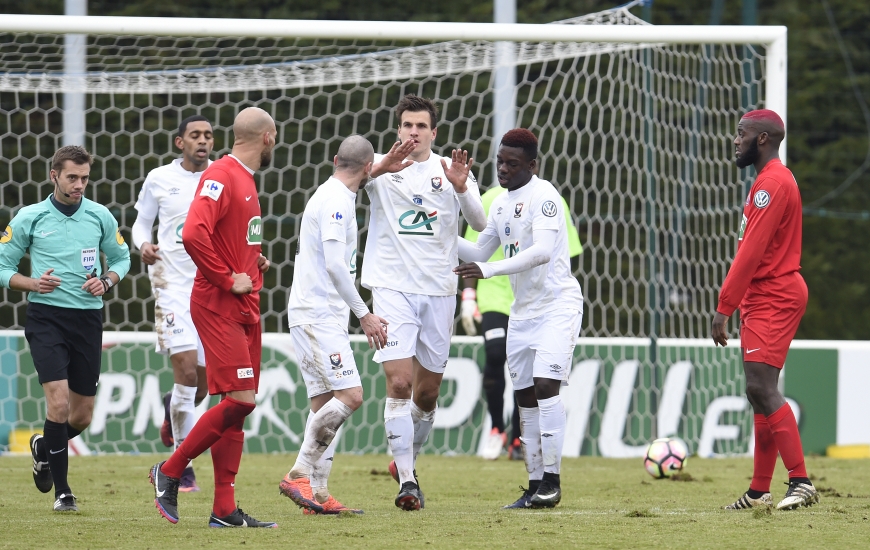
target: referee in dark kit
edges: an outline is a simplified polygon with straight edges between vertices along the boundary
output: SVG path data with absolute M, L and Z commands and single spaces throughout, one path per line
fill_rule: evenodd
M 80 434 L 91 422 L 101 365 L 103 296 L 126 275 L 130 267 L 130 252 L 118 229 L 118 223 L 106 207 L 84 198 L 93 158 L 82 146 L 66 146 L 57 150 L 51 161 L 50 177 L 55 186 L 53 194 L 42 202 L 21 208 L 0 236 L 0 286 L 29 293 L 25 334 L 48 405 L 43 435 L 35 434 L 30 442 L 33 459 L 33 478 L 38 489 L 45 494 L 55 488 L 54 511 L 77 511 L 76 499 L 68 485 L 68 440 Z M 30 254 L 32 276 L 18 274 L 18 263 L 28 250 Z M 107 271 L 103 272 L 100 257 L 101 250 L 106 255 Z

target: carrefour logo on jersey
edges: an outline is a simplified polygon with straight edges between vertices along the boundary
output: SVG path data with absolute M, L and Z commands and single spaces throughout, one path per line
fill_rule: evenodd
M 260 216 L 256 216 L 249 219 L 246 238 L 248 245 L 258 245 L 262 244 L 262 224 Z
M 401 229 L 397 234 L 404 235 L 431 236 L 435 236 L 435 228 L 433 225 L 437 220 L 437 210 L 427 214 L 425 211 L 410 209 L 399 216 L 398 222 Z

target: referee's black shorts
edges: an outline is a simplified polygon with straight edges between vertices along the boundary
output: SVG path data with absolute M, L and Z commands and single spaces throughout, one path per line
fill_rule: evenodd
M 71 391 L 84 396 L 96 396 L 97 385 L 100 378 L 103 322 L 101 309 L 72 309 L 31 302 L 27 307 L 27 318 L 25 326 L 25 336 L 29 344 L 35 368 L 38 374 L 40 384 L 61 380 L 67 380 Z

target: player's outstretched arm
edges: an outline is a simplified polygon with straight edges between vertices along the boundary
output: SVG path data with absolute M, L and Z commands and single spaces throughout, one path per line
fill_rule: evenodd
M 481 233 L 476 242 L 472 242 L 462 237 L 458 237 L 458 254 L 460 259 L 467 262 L 484 262 L 490 258 L 497 249 L 499 245 L 499 239 L 490 233 Z
M 489 278 L 494 276 L 520 273 L 549 262 L 555 250 L 556 238 L 558 231 L 551 229 L 533 229 L 533 245 L 510 258 L 494 262 L 477 262 L 482 274 L 482 278 Z
M 407 140 L 403 143 L 398 141 L 394 143 L 389 152 L 382 157 L 380 161 L 373 166 L 371 174 L 371 178 L 375 178 L 386 173 L 396 173 L 413 164 L 413 161 L 405 160 L 413 151 L 417 144 L 412 140 Z

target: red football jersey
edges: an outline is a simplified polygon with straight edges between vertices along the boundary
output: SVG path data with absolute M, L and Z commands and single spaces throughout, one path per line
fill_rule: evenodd
M 233 156 L 227 155 L 213 163 L 205 170 L 182 230 L 183 245 L 198 268 L 190 300 L 224 317 L 243 324 L 259 323 L 259 291 L 262 287 L 262 275 L 258 267 L 262 238 L 261 212 L 256 185 L 252 172 Z M 230 292 L 233 283 L 232 272 L 249 274 L 253 284 L 253 293 L 245 295 L 235 295 Z
M 767 163 L 757 177 L 745 202 L 743 220 L 739 232 L 737 253 L 721 289 L 717 311 L 730 316 L 741 304 L 748 288 L 756 281 L 784 276 L 800 270 L 802 230 L 802 203 L 797 183 L 792 173 L 776 158 Z

